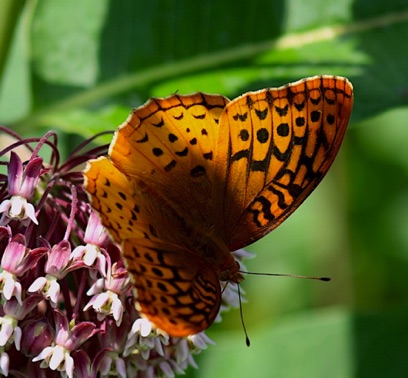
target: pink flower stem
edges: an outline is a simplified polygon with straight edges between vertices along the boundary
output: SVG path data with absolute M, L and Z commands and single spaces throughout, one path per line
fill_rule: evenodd
M 72 318 L 73 310 L 71 302 L 71 298 L 69 288 L 66 277 L 65 276 L 60 282 L 62 290 L 62 294 L 64 298 L 64 302 L 66 310 L 67 318 L 70 319 Z
M 52 178 L 45 189 L 43 194 L 37 205 L 36 210 L 36 216 L 38 216 L 47 199 L 49 194 L 53 188 L 55 183 L 55 178 Z M 31 222 L 27 228 L 25 234 L 26 239 L 29 241 L 35 225 Z M 47 239 L 49 235 L 51 235 L 55 227 L 55 221 L 51 223 L 54 224 L 54 228 L 50 227 L 46 237 Z
M 66 230 L 64 238 L 67 241 L 69 237 L 71 232 L 72 226 L 74 223 L 75 216 L 77 208 L 78 200 L 76 187 L 72 185 L 70 185 L 71 192 L 72 196 L 71 209 L 69 221 L 68 221 Z
M 47 133 L 41 138 L 33 152 L 33 156 L 37 156 L 39 151 L 40 151 L 44 144 L 46 144 L 50 147 L 51 147 L 53 151 L 51 160 L 55 160 L 54 164 L 54 168 L 58 167 L 59 163 L 59 153 L 57 147 L 58 138 L 56 132 L 52 131 L 51 131 Z M 49 141 L 52 137 L 53 141 Z
M 82 300 L 83 295 L 87 281 L 87 270 L 82 268 L 82 272 L 77 293 L 77 295 L 75 305 L 73 310 L 72 319 L 76 319 L 79 313 L 80 306 L 81 307 L 83 307 Z

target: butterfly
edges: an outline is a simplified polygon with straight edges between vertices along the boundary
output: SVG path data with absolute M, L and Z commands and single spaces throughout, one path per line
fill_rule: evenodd
M 352 111 L 353 89 L 347 78 L 334 76 L 314 76 L 277 88 L 270 88 L 246 93 L 231 101 L 220 95 L 197 93 L 190 95 L 172 95 L 166 98 L 154 98 L 134 110 L 116 132 L 109 149 L 109 156 L 90 161 L 84 172 L 85 181 L 84 186 L 89 195 L 92 207 L 99 213 L 103 224 L 115 241 L 121 245 L 123 258 L 137 293 L 138 308 L 152 323 L 172 336 L 182 337 L 203 331 L 212 324 L 219 310 L 221 301 L 221 280 L 239 284 L 243 278 L 231 251 L 247 246 L 267 234 L 283 222 L 310 194 L 326 174 L 340 147 Z

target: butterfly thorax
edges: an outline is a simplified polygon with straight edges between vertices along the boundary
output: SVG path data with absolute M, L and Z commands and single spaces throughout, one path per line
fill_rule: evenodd
M 239 272 L 240 266 L 238 262 L 233 255 L 225 243 L 218 241 L 216 244 L 216 248 L 218 248 L 215 255 L 217 257 L 215 261 L 216 267 L 219 277 L 220 281 L 236 283 L 237 284 L 244 280 L 243 275 Z
M 186 247 L 205 260 L 217 273 L 221 281 L 225 281 L 237 283 L 241 282 L 243 278 L 239 271 L 240 267 L 238 262 L 235 259 L 227 245 L 220 236 L 216 234 L 214 230 L 204 233 L 197 229 L 196 228 L 193 238 L 189 238 Z
M 230 282 L 238 284 L 243 281 L 244 277 L 243 276 L 239 271 L 240 267 L 238 262 L 234 259 L 233 261 L 227 269 L 223 270 L 220 274 L 220 279 L 221 281 Z

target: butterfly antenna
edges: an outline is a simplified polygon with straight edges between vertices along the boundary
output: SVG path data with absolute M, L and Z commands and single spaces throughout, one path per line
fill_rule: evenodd
M 315 280 L 322 281 L 329 281 L 332 279 L 328 277 L 320 277 L 308 276 L 292 274 L 267 273 L 254 272 L 242 271 L 238 271 L 241 273 L 245 274 L 258 275 L 269 276 L 286 277 L 299 278 Z M 240 285 L 238 284 L 237 283 L 238 289 L 239 306 L 240 312 L 241 322 L 245 335 L 246 340 L 246 344 L 249 348 L 250 344 L 250 339 L 249 339 L 244 320 L 243 314 L 243 310 L 241 296 Z
M 221 294 L 223 294 L 229 282 L 227 281 L 226 281 L 221 291 Z
M 241 296 L 240 288 L 240 284 L 237 284 L 238 288 L 238 292 L 239 304 L 240 313 L 241 323 L 244 331 L 246 342 L 247 347 L 251 346 L 250 345 L 250 339 L 249 339 L 245 324 L 243 316 L 243 312 Z
M 254 275 L 270 276 L 285 277 L 299 278 L 306 279 L 322 281 L 328 282 L 326 281 L 331 281 L 331 278 L 327 277 L 320 277 L 308 276 L 292 274 L 269 273 L 251 272 L 245 271 L 239 271 L 240 273 Z

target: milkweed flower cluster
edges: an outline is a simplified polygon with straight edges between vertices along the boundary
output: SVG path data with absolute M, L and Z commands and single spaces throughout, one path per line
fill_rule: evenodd
M 82 188 L 83 178 L 81 173 L 87 160 L 107 153 L 107 145 L 91 149 L 89 140 L 79 146 L 61 164 L 56 133 L 50 132 L 40 138 L 24 139 L 4 127 L 0 127 L 0 141 L 6 136 L 13 141 L 0 150 L 0 375 L 18 377 L 138 377 L 173 376 L 183 373 L 189 365 L 196 367 L 193 357 L 213 342 L 203 333 L 185 338 L 173 338 L 157 329 L 136 311 L 131 283 L 120 256 L 120 247 L 112 242 L 102 226 L 97 215 L 91 211 L 86 194 Z M 223 293 L 222 310 L 238 306 L 237 293 L 233 285 L 227 285 Z M 237 258 L 247 257 L 245 252 L 238 252 Z

